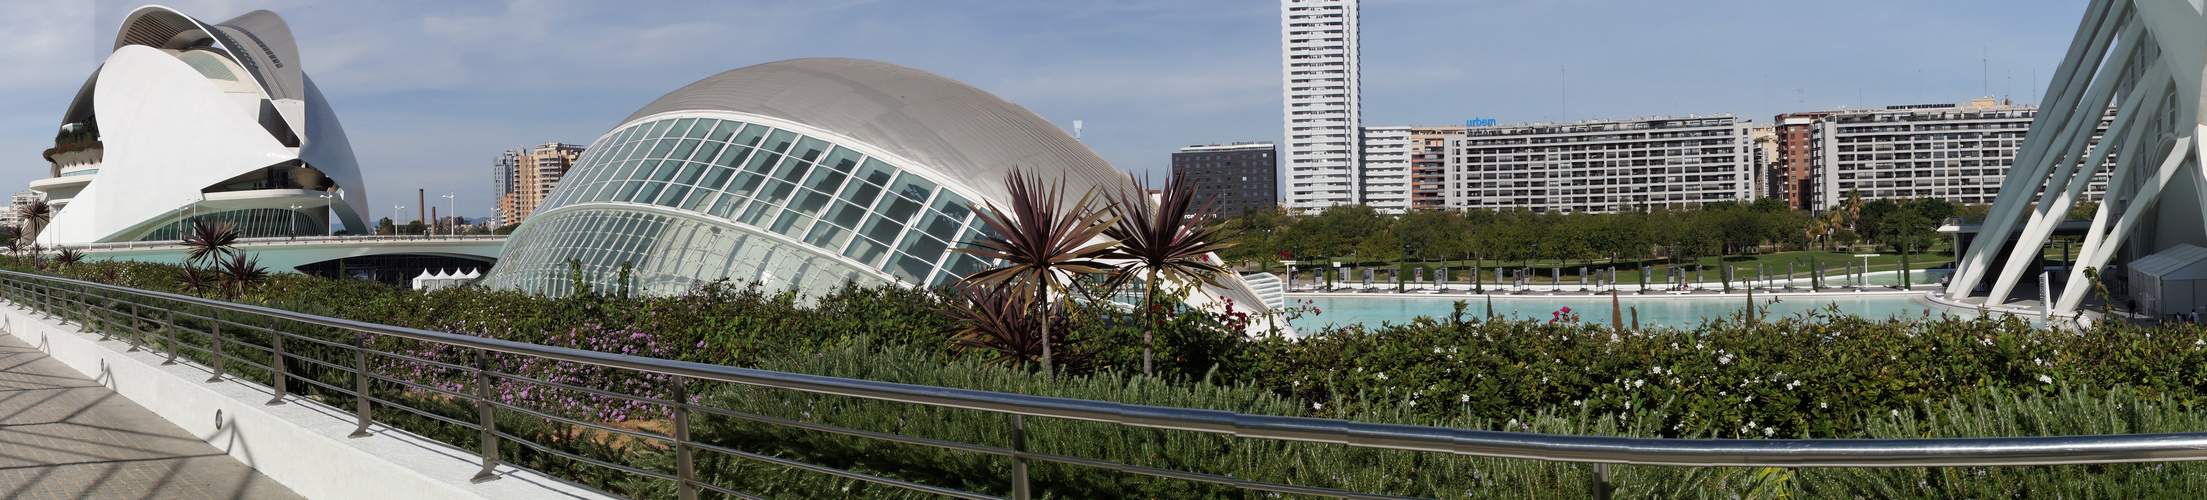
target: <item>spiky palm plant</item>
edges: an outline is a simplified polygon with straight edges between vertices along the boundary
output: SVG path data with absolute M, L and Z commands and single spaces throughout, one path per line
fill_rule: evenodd
M 1067 326 L 1066 321 L 1042 308 L 1033 308 L 1033 298 L 1018 290 L 996 287 L 975 286 L 965 288 L 958 293 L 963 300 L 950 299 L 938 311 L 957 321 L 960 325 L 951 331 L 951 346 L 965 351 L 993 353 L 984 363 L 991 365 L 1024 367 L 1041 360 L 1043 343 L 1037 333 L 1043 330 L 1042 319 L 1049 318 L 1059 326 Z M 1064 370 L 1070 365 L 1080 365 L 1086 360 L 1085 351 L 1060 338 L 1056 343 L 1057 369 Z
M 190 293 L 199 293 L 214 287 L 217 279 L 214 272 L 187 265 L 180 268 L 176 274 L 176 286 L 179 291 Z
M 221 261 L 218 270 L 219 278 L 227 294 L 233 297 L 242 296 L 246 289 L 268 277 L 269 273 L 258 264 L 258 257 L 241 252 L 232 252 L 229 259 Z
M 985 259 L 1002 260 L 1005 264 L 1001 267 L 977 272 L 961 280 L 959 284 L 1009 288 L 1036 297 L 1031 307 L 1047 313 L 1053 290 L 1064 290 L 1073 277 L 1084 274 L 1110 274 L 1115 267 L 1094 259 L 1110 256 L 1114 243 L 1102 235 L 1114 222 L 1108 211 L 1094 207 L 1092 191 L 1069 205 L 1064 198 L 1064 181 L 1049 185 L 1038 178 L 1016 169 L 1006 176 L 1009 210 L 988 203 L 976 214 L 993 234 L 984 234 L 956 251 Z M 1039 321 L 1042 366 L 1046 377 L 1053 372 L 1049 321 Z
M 223 258 L 235 256 L 238 252 L 234 247 L 239 237 L 234 225 L 226 221 L 210 221 L 202 219 L 194 219 L 188 231 L 184 236 L 183 243 L 187 248 L 185 261 L 187 265 L 209 262 L 221 262 Z
M 1114 257 L 1129 259 L 1107 283 L 1107 289 L 1118 290 L 1140 277 L 1143 287 L 1143 310 L 1146 320 L 1143 335 L 1143 373 L 1153 375 L 1153 353 L 1158 310 L 1155 302 L 1161 279 L 1189 285 L 1221 286 L 1217 277 L 1230 271 L 1208 259 L 1211 253 L 1234 245 L 1218 241 L 1217 197 L 1199 203 L 1194 186 L 1181 173 L 1170 177 L 1154 204 L 1148 195 L 1147 183 L 1137 182 L 1133 192 L 1111 191 L 1112 210 L 1117 220 L 1104 234 L 1117 240 Z
M 51 219 L 52 213 L 52 206 L 43 200 L 34 200 L 16 208 L 17 214 L 24 225 L 12 239 L 35 239 L 37 235 Z
M 60 266 L 66 267 L 80 262 L 85 258 L 85 254 L 80 250 L 73 248 L 61 247 L 54 258 L 54 262 Z

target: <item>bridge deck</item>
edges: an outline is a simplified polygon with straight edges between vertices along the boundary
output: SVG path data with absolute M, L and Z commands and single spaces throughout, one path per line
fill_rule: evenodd
M 10 335 L 0 334 L 0 498 L 300 498 L 292 491 L 173 424 Z

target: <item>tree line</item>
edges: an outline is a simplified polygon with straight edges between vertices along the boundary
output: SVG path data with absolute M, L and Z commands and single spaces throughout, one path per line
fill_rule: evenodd
M 1340 205 L 1310 216 L 1290 215 L 1277 208 L 1247 212 L 1222 222 L 1224 236 L 1236 245 L 1220 253 L 1223 258 L 1236 263 L 1261 263 L 1288 259 L 1381 262 L 1410 259 L 1513 261 L 1634 261 L 1655 258 L 1696 258 L 1812 249 L 1835 250 L 1870 245 L 1897 251 L 1904 247 L 1919 252 L 1945 240 L 1935 229 L 1951 216 L 1982 216 L 1986 207 L 1929 199 L 1866 201 L 1851 191 L 1839 208 L 1820 212 L 1791 209 L 1777 199 L 1765 198 L 1749 203 L 1722 201 L 1681 209 L 1649 207 L 1618 213 L 1566 213 L 1523 210 L 1422 210 L 1391 216 L 1364 205 Z

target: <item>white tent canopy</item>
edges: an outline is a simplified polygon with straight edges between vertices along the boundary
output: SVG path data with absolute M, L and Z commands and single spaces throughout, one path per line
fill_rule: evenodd
M 2127 274 L 2131 295 L 2139 300 L 2140 313 L 2154 315 L 2191 312 L 2207 305 L 2207 248 L 2186 244 L 2181 244 L 2132 262 Z

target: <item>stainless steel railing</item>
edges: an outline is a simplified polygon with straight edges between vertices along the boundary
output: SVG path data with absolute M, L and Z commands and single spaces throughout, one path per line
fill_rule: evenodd
M 690 419 L 700 413 L 844 436 L 1010 457 L 1011 498 L 1029 498 L 1026 462 L 1038 460 L 1272 492 L 1344 498 L 1401 498 L 1390 495 L 1260 481 L 1028 451 L 1025 418 L 1040 417 L 1225 435 L 1248 439 L 1328 443 L 1364 448 L 1594 464 L 1590 484 L 1596 497 L 1608 496 L 1610 464 L 1700 467 L 1926 467 L 2051 465 L 2207 460 L 2207 433 L 1990 438 L 1892 439 L 1663 439 L 1500 432 L 1150 406 L 816 376 L 555 347 L 352 321 L 269 308 L 0 270 L 0 296 L 30 312 L 128 343 L 130 350 L 166 350 L 168 363 L 179 363 L 179 353 L 205 358 L 211 382 L 244 381 L 233 363 L 259 371 L 276 397 L 268 404 L 285 404 L 294 383 L 308 384 L 352 400 L 359 438 L 378 422 L 373 409 L 379 405 L 478 431 L 482 466 L 475 480 L 493 480 L 497 465 L 523 466 L 500 459 L 501 441 L 632 474 L 672 481 L 683 499 L 709 490 L 746 499 L 758 497 L 700 479 L 694 470 L 695 454 L 709 452 L 902 489 L 960 498 L 983 499 L 991 496 L 747 452 L 692 438 Z M 1009 447 L 939 440 L 790 420 L 699 404 L 688 390 L 695 383 L 735 384 L 1005 414 L 1011 423 Z M 494 416 L 500 410 L 605 433 L 661 442 L 677 457 L 672 473 L 645 469 L 570 454 L 501 430 Z M 503 402 L 491 392 L 496 377 L 665 407 L 672 427 L 664 434 L 607 426 Z M 624 394 L 613 388 L 566 385 L 495 370 L 488 361 L 494 353 L 671 376 L 668 398 Z M 375 360 L 398 360 L 465 372 L 473 387 L 453 391 L 377 370 Z M 371 391 L 376 384 L 417 389 L 476 409 L 472 422 L 435 414 Z M 450 363 L 376 349 L 370 337 L 407 339 L 465 351 L 470 363 Z M 291 375 L 286 368 L 295 364 L 346 374 L 350 385 Z M 285 331 L 285 322 L 343 332 L 336 339 Z M 349 354 L 334 361 L 296 354 L 299 348 L 334 349 Z M 266 346 L 240 339 L 242 333 L 266 338 Z M 183 320 L 205 323 L 205 331 L 185 327 Z

